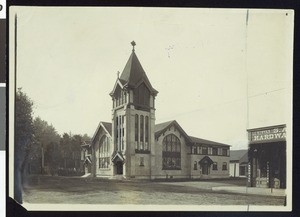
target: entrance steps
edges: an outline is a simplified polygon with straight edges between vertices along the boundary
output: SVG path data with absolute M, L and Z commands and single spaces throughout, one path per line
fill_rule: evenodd
M 88 174 L 84 174 L 84 175 L 80 177 L 85 178 L 92 176 L 91 175 L 91 173 L 86 173 Z

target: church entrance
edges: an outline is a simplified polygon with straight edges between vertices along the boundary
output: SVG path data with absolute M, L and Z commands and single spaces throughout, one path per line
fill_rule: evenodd
M 116 174 L 118 175 L 122 175 L 123 173 L 123 163 L 121 161 L 117 161 L 119 162 L 116 162 Z
M 202 174 L 205 175 L 209 175 L 209 166 L 206 162 L 206 164 L 202 164 Z
M 202 169 L 202 175 L 209 175 L 210 171 L 211 164 L 213 164 L 213 163 L 212 159 L 208 156 L 206 156 L 200 160 L 199 163 Z
M 121 152 L 114 152 L 113 154 L 112 161 L 114 164 L 114 175 L 123 175 L 123 170 L 124 158 Z

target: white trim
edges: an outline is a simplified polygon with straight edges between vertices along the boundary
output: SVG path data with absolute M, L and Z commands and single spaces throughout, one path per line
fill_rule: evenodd
M 6 87 L 6 83 L 0 83 L 0 87 Z
M 117 87 L 118 84 L 122 90 L 124 87 L 120 81 L 118 77 L 118 79 L 116 81 L 112 91 L 111 90 L 111 94 L 115 94 L 114 93 Z

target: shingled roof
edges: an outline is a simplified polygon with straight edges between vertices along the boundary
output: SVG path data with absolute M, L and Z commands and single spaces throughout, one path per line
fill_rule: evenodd
M 244 150 L 231 150 L 230 153 L 230 161 L 242 161 L 240 160 L 247 162 L 248 160 L 248 150 L 246 149 Z
M 107 132 L 111 137 L 112 133 L 112 123 L 107 122 L 103 122 L 101 121 L 98 126 L 91 140 L 93 142 L 99 131 L 99 130 L 101 127 L 104 128 L 105 132 L 106 130 Z
M 170 121 L 162 123 L 155 125 L 155 137 L 159 137 L 162 134 L 169 128 L 172 126 L 174 126 L 179 129 L 179 130 L 182 134 L 187 140 L 188 143 L 192 142 L 191 141 L 189 137 L 186 133 L 178 123 L 176 120 L 171 120 L 173 121 Z
M 112 123 L 108 122 L 101 122 L 110 135 L 112 134 Z
M 174 120 L 170 121 L 169 121 L 158 124 L 155 125 L 155 133 L 156 135 L 160 134 L 161 130 L 162 131 L 170 125 L 171 125 L 171 124 Z
M 231 146 L 226 144 L 225 144 L 212 141 L 196 137 L 190 136 L 189 136 L 191 139 L 193 143 L 200 144 L 216 145 L 217 146 Z
M 219 146 L 225 146 L 227 147 L 231 145 L 229 145 L 212 141 L 203 139 L 201 138 L 190 136 L 186 134 L 186 133 L 181 127 L 176 120 L 172 120 L 172 121 L 165 122 L 155 125 L 155 137 L 158 137 L 163 133 L 170 127 L 173 125 L 175 125 L 183 134 L 187 139 L 188 140 L 187 142 L 191 144 L 203 144 Z
M 132 88 L 137 86 L 141 81 L 144 81 L 149 88 L 152 93 L 158 93 L 152 86 L 144 70 L 135 53 L 134 50 L 133 50 L 131 54 L 119 79 L 122 84 L 127 85 Z

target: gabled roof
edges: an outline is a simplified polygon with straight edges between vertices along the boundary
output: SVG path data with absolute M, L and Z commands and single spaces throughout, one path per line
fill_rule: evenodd
M 109 134 L 110 135 L 112 135 L 112 123 L 106 122 L 102 122 L 102 123 L 104 127 L 107 131 Z
M 113 90 L 108 94 L 111 96 L 114 94 L 118 86 L 119 87 L 122 89 L 123 89 L 123 88 L 126 83 L 125 81 L 121 80 L 118 78 L 117 79 L 113 88 Z
M 111 158 L 112 162 L 117 162 L 118 160 L 122 162 L 124 162 L 125 159 L 124 158 L 123 154 L 119 151 L 115 151 L 112 155 L 112 160 Z
M 84 164 L 91 164 L 92 162 L 91 158 L 92 157 L 88 156 L 84 159 Z
M 160 136 L 162 134 L 169 128 L 172 126 L 176 127 L 183 135 L 187 140 L 188 144 L 189 143 L 191 142 L 190 138 L 182 128 L 177 122 L 176 120 L 171 120 L 173 121 L 170 121 L 162 123 L 155 125 L 155 136 L 156 138 Z
M 201 164 L 209 164 L 210 165 L 214 163 L 212 159 L 208 156 L 206 156 L 200 160 L 199 163 L 199 164 L 203 165 Z
M 101 128 L 102 127 L 109 135 L 111 138 L 112 132 L 112 123 L 106 122 L 100 122 L 91 140 L 93 142 L 98 133 Z
M 155 125 L 155 135 L 159 135 L 159 133 L 170 125 L 174 120 L 166 122 L 165 122 L 158 124 Z
M 176 120 L 172 120 L 172 121 L 165 122 L 155 125 L 155 137 L 158 137 L 163 133 L 169 128 L 173 125 L 175 125 L 182 133 L 187 139 L 188 141 L 188 143 L 195 143 L 212 145 L 219 146 L 225 146 L 227 147 L 231 145 L 229 145 L 212 141 L 199 138 L 187 135 L 186 133 L 181 127 Z
M 143 80 L 150 89 L 150 92 L 154 93 L 158 93 L 152 86 L 144 70 L 135 53 L 134 50 L 133 50 L 125 66 L 124 70 L 123 70 L 119 79 L 121 83 L 125 86 L 127 85 L 129 87 L 134 88 Z
M 212 141 L 208 140 L 195 137 L 191 136 L 190 137 L 193 143 L 205 144 L 209 145 L 222 146 L 231 146 L 226 144 L 225 144 Z
M 230 161 L 240 161 L 243 157 L 243 161 L 247 162 L 248 161 L 248 157 L 247 156 L 245 160 L 245 155 L 248 156 L 248 150 L 246 149 L 244 150 L 230 150 Z

